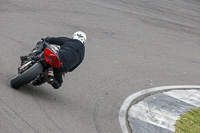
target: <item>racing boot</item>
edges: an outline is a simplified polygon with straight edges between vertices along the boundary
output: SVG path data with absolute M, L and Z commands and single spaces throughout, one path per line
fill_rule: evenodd
M 61 84 L 57 83 L 59 82 L 53 77 L 55 76 L 51 76 L 49 75 L 47 79 L 47 84 L 48 82 L 51 86 L 52 84 L 52 87 L 55 89 L 59 89 L 57 88 L 61 87 Z

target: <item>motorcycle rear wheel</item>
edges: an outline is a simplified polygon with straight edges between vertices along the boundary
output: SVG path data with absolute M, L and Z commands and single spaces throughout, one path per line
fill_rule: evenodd
M 11 86 L 16 89 L 17 89 L 30 82 L 38 76 L 43 70 L 43 66 L 39 63 L 36 63 L 27 70 L 21 74 L 18 75 L 14 77 L 11 81 Z

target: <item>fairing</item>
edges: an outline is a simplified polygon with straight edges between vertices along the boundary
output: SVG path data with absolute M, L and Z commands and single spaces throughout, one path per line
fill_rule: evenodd
M 56 68 L 60 68 L 60 61 L 58 55 L 48 48 L 45 48 L 44 51 L 43 55 L 45 59 L 45 62 L 49 63 L 52 67 Z

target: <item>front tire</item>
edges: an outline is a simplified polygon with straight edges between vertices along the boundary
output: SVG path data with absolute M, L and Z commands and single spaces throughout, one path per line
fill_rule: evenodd
M 27 70 L 21 74 L 18 75 L 11 80 L 11 86 L 16 89 L 17 89 L 30 82 L 43 71 L 43 67 L 40 63 L 36 63 Z

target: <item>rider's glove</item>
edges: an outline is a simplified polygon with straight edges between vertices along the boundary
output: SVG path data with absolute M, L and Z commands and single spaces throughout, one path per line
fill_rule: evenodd
M 40 39 L 43 41 L 45 41 L 46 37 L 46 36 Z

